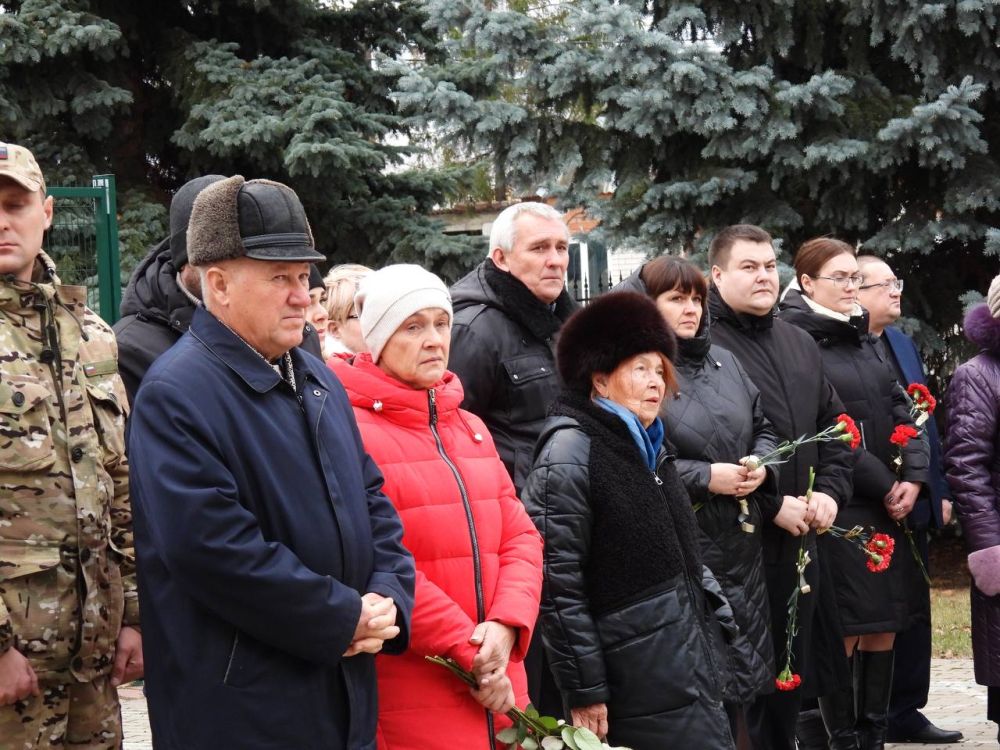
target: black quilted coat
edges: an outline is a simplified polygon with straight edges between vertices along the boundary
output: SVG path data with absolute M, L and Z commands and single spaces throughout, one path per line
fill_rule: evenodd
M 883 501 L 897 477 L 892 463 L 899 449 L 888 441 L 896 425 L 913 425 L 905 392 L 897 381 L 891 363 L 884 359 L 868 332 L 867 312 L 847 322 L 817 312 L 810 308 L 797 290 L 791 290 L 781 305 L 780 317 L 810 333 L 819 346 L 827 376 L 862 435 L 862 445 L 858 450 L 853 476 L 854 492 L 848 503 L 841 505 L 835 525 L 847 528 L 860 524 L 890 534 L 895 539 L 896 551 L 888 571 L 877 574 L 867 572 L 864 556 L 846 543 L 829 544 L 843 633 L 847 635 L 900 631 L 906 627 L 919 574 L 903 531 L 887 514 Z M 929 447 L 924 437 L 912 439 L 903 451 L 902 480 L 925 483 L 929 476 Z
M 970 311 L 965 320 L 965 336 L 983 350 L 955 370 L 947 394 L 947 428 L 944 446 L 946 474 L 956 508 L 962 523 L 963 535 L 970 554 L 1000 548 L 1000 320 L 993 319 L 986 304 L 981 304 Z M 973 584 L 971 591 L 973 650 L 976 682 L 1000 688 L 1000 595 L 988 596 Z
M 770 614 L 761 547 L 762 524 L 770 524 L 778 509 L 777 466 L 768 467 L 766 481 L 747 501 L 753 533 L 745 532 L 738 517 L 740 509 L 735 498 L 710 494 L 708 489 L 711 463 L 737 463 L 740 458 L 751 454 L 762 456 L 774 449 L 779 442 L 769 421 L 764 417 L 759 392 L 733 354 L 720 347 L 711 345 L 706 316 L 696 337 L 678 340 L 680 355 L 676 364 L 680 390 L 674 399 L 666 399 L 661 412 L 670 446 L 677 456 L 676 466 L 691 500 L 700 506 L 696 516 L 700 529 L 702 561 L 715 574 L 731 606 L 748 649 L 732 653 L 736 697 L 739 703 L 749 703 L 758 694 L 772 691 L 775 655 L 770 630 Z
M 688 750 L 725 750 L 734 747 L 721 697 L 728 674 L 714 609 L 729 610 L 723 599 L 707 596 L 696 538 L 697 529 L 690 504 L 672 461 L 662 451 L 656 473 L 650 471 L 620 418 L 583 399 L 562 396 L 540 439 L 536 459 L 521 497 L 545 541 L 541 626 L 553 674 L 568 708 L 606 703 L 609 709 L 609 743 L 642 750 L 676 747 Z

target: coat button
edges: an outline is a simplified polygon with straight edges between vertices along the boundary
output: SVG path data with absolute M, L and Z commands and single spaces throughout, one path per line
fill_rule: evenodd
M 82 563 L 86 563 L 90 559 L 91 555 L 91 551 L 89 548 L 85 548 L 79 553 L 79 558 Z
M 79 671 L 83 670 L 84 663 L 81 657 L 77 656 L 72 660 L 71 664 L 73 669 Z
M 321 396 L 321 391 L 317 389 L 313 391 L 313 395 L 317 397 Z
M 14 405 L 19 407 L 23 405 L 25 401 L 25 395 L 21 392 L 15 392 L 12 396 L 12 401 Z
M 83 449 L 78 446 L 72 449 L 70 454 L 72 462 L 77 463 L 81 461 L 84 454 Z
M 519 378 L 519 376 L 517 374 L 513 374 L 512 377 L 513 380 L 518 380 Z

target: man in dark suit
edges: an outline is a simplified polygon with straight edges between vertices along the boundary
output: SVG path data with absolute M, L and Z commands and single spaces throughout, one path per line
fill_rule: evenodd
M 890 704 L 888 741 L 910 743 L 954 743 L 962 739 L 962 732 L 937 728 L 919 711 L 927 704 L 930 679 L 931 635 L 929 590 L 921 579 L 919 585 L 922 593 L 918 613 L 908 629 L 897 635 L 894 647 L 896 653 L 894 681 Z M 904 387 L 911 383 L 926 384 L 924 364 L 913 340 L 892 325 L 901 315 L 900 303 L 903 284 L 885 262 L 873 256 L 860 256 L 857 261 L 865 282 L 860 288 L 859 301 L 869 312 L 871 333 L 879 338 L 878 346 L 896 371 L 899 382 Z M 928 528 L 943 528 L 951 519 L 951 504 L 941 462 L 941 445 L 934 418 L 925 423 L 931 450 L 930 477 L 908 519 L 926 568 L 928 564 Z

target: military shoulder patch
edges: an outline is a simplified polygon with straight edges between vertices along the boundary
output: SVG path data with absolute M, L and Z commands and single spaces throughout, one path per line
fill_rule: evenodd
M 89 363 L 83 363 L 84 374 L 88 377 L 94 377 L 115 374 L 118 372 L 117 360 L 112 359 Z

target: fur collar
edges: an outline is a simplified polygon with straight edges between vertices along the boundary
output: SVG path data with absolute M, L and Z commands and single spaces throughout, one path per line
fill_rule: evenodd
M 542 302 L 519 280 L 511 274 L 498 269 L 491 260 L 487 259 L 483 265 L 485 281 L 496 296 L 501 307 L 508 316 L 526 328 L 539 340 L 546 341 L 554 337 L 566 320 L 578 307 L 564 288 L 556 301 L 554 311 L 551 306 Z
M 968 340 L 982 349 L 1000 356 L 1000 319 L 992 317 L 987 303 L 975 305 L 967 314 L 964 321 L 965 336 Z

